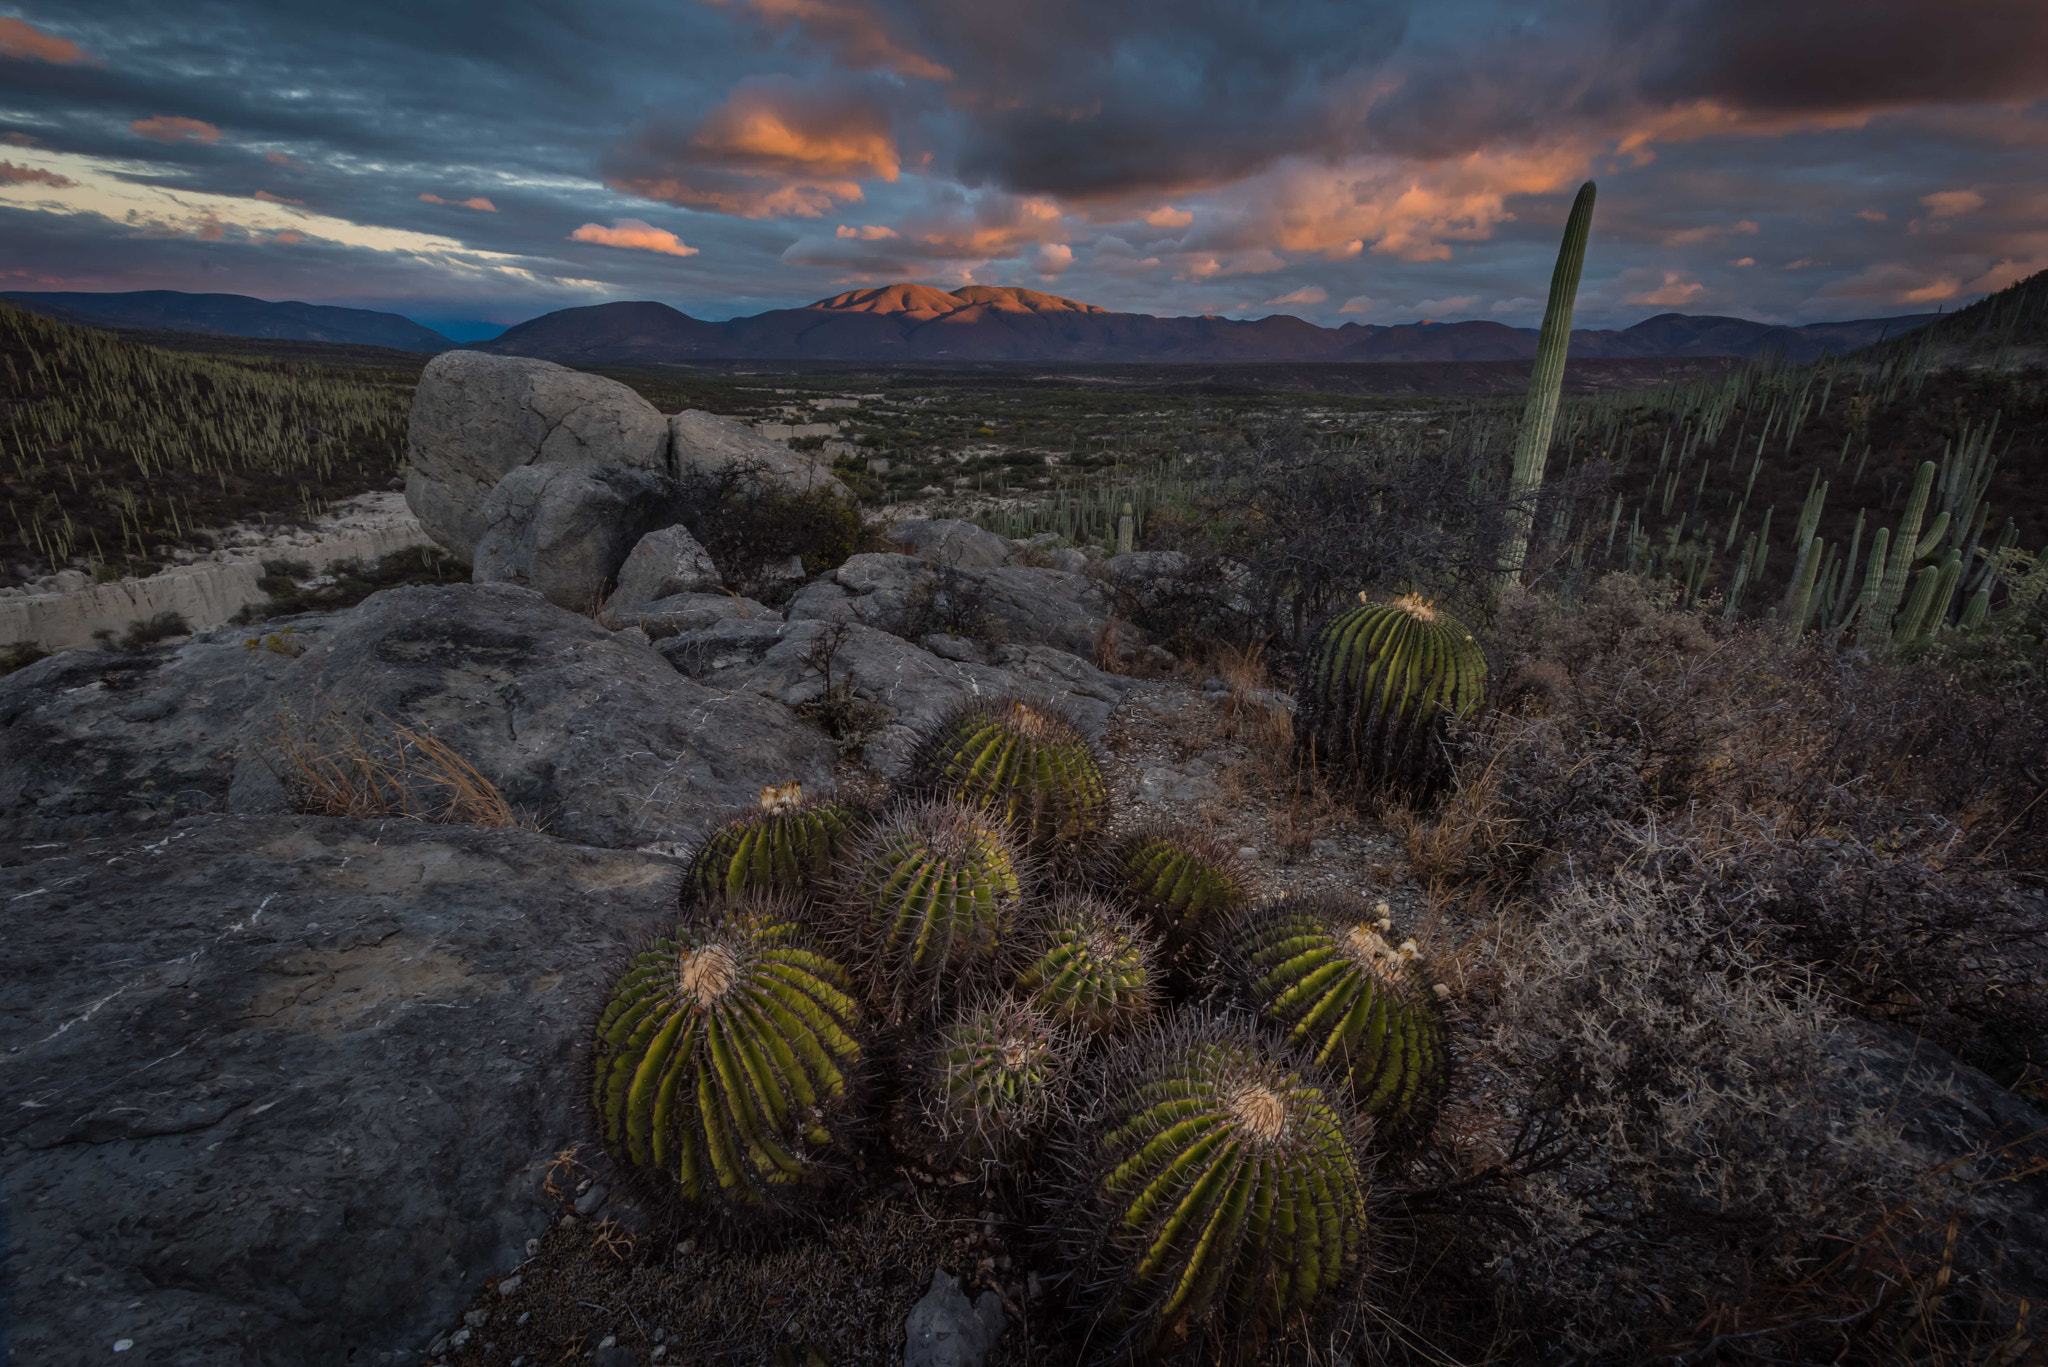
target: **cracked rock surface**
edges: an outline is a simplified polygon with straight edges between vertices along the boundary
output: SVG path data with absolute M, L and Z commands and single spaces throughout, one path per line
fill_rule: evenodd
M 0 872 L 0 903 L 14 912 L 0 947 L 0 1159 L 4 1171 L 12 1362 L 104 1363 L 116 1341 L 131 1341 L 120 1362 L 146 1364 L 409 1362 L 485 1276 L 512 1270 L 553 1214 L 540 1189 L 547 1162 L 587 1130 L 581 1068 L 590 1013 L 617 961 L 673 914 L 680 872 L 670 861 L 641 853 L 581 848 L 529 832 L 287 816 L 191 816 L 169 829 L 9 853 Z

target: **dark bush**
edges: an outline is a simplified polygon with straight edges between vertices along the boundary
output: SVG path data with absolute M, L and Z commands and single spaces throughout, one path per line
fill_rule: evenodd
M 710 555 L 732 589 L 757 599 L 786 583 L 833 569 L 857 552 L 886 549 L 866 529 L 855 505 L 823 489 L 799 493 L 770 484 L 752 469 L 738 466 L 710 473 L 694 473 L 684 477 L 677 506 L 682 522 Z M 801 560 L 802 576 L 793 573 L 792 560 Z

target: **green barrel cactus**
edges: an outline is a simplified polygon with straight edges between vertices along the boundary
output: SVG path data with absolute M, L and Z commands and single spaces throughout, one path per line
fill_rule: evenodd
M 685 887 L 701 901 L 759 891 L 809 896 L 817 892 L 829 876 L 834 863 L 863 825 L 865 814 L 854 804 L 836 801 L 805 802 L 801 783 L 791 782 L 762 788 L 759 810 L 742 814 L 711 832 L 694 856 Z
M 1111 1062 L 1096 1110 L 1077 1125 L 1066 1159 L 1076 1183 L 1062 1224 L 1066 1252 L 1098 1295 L 1097 1312 L 1138 1353 L 1188 1341 L 1255 1343 L 1329 1300 L 1364 1252 L 1367 1182 L 1345 1098 L 1281 1059 L 1248 1021 L 1223 1019 L 1140 1041 Z
M 808 947 L 788 899 L 757 895 L 716 905 L 702 921 L 684 926 L 634 957 L 601 1013 L 596 1034 L 592 1095 L 605 1146 L 621 1165 L 671 1177 L 685 1199 L 754 1208 L 824 1177 L 822 1158 L 843 1145 L 854 1073 L 861 1058 L 859 1012 L 841 965 Z
M 1303 676 L 1296 740 L 1313 762 L 1368 782 L 1424 798 L 1436 789 L 1448 771 L 1438 743 L 1448 720 L 1468 717 L 1484 700 L 1485 656 L 1470 632 L 1454 618 L 1413 593 L 1378 605 L 1361 594 L 1359 605 L 1332 617 L 1320 630 Z
M 1144 913 L 1174 947 L 1181 948 L 1205 931 L 1242 910 L 1248 904 L 1247 878 L 1230 852 L 1206 837 L 1185 829 L 1161 829 L 1136 833 L 1120 843 L 1105 862 L 1101 881 Z
M 913 786 L 922 792 L 992 809 L 1008 821 L 1020 842 L 1034 852 L 1050 854 L 1088 847 L 1107 825 L 1110 794 L 1092 745 L 1071 721 L 1049 708 L 1013 699 L 968 704 L 936 727 L 923 743 L 915 764 Z
M 1012 936 L 1025 884 L 1025 866 L 1003 823 L 991 813 L 959 803 L 940 801 L 909 805 L 871 831 L 851 848 L 835 877 L 837 911 L 850 952 L 863 962 L 871 998 L 900 1021 L 921 997 L 933 1008 L 986 979 L 998 953 Z
M 1089 1036 L 1107 1036 L 1125 1031 L 1149 1015 L 1157 995 L 1159 974 L 1154 943 L 1127 917 L 1102 901 L 1083 896 L 1059 899 L 1041 919 L 1030 941 L 1031 956 L 1019 974 L 1016 989 L 1046 1008 L 1057 1020 Z
M 1413 940 L 1392 944 L 1392 924 L 1382 904 L 1373 911 L 1334 898 L 1288 902 L 1252 913 L 1225 942 L 1220 961 L 1240 1003 L 1282 1030 L 1289 1042 L 1344 1079 L 1357 1109 L 1374 1118 L 1378 1137 L 1398 1144 L 1425 1134 L 1447 1079 L 1449 1059 L 1441 999 L 1448 993 L 1426 973 Z
M 1071 1035 L 1041 1006 L 1009 996 L 994 996 L 974 1004 L 936 1034 L 915 1066 L 913 1087 L 898 1134 L 900 1145 L 940 1165 L 1015 1161 L 1038 1142 L 1063 1099 L 1075 1059 Z

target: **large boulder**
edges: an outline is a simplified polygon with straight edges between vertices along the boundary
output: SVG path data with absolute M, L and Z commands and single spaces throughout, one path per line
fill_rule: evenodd
M 629 613 L 649 603 L 678 595 L 712 593 L 722 586 L 722 576 L 706 550 L 684 526 L 672 525 L 649 532 L 638 541 L 618 571 L 617 586 L 610 605 L 617 613 Z
M 427 363 L 416 390 L 407 433 L 407 503 L 432 539 L 467 562 L 486 528 L 485 505 L 491 491 L 508 471 L 531 463 L 668 469 L 668 422 L 651 404 L 619 382 L 534 359 L 452 350 Z
M 669 859 L 584 848 L 529 832 L 305 817 L 197 816 L 164 831 L 17 851 L 0 870 L 0 1076 L 10 1103 L 0 1110 L 10 1363 L 220 1365 L 414 1363 L 486 1277 L 510 1271 L 560 1210 L 542 1191 L 554 1156 L 592 1138 L 584 1079 L 591 1022 L 618 962 L 672 919 L 680 877 Z
M 966 568 L 901 554 L 865 553 L 851 557 L 834 572 L 803 587 L 785 609 L 790 620 L 850 621 L 915 638 L 953 628 L 991 644 L 1050 646 L 1092 660 L 1102 632 L 1109 629 L 1109 604 L 1099 585 L 1088 576 L 1049 569 L 1007 565 Z M 1116 627 L 1122 647 L 1130 650 L 1142 644 L 1142 634 L 1125 622 Z
M 732 807 L 752 804 L 765 785 L 797 779 L 813 791 L 830 791 L 835 750 L 825 737 L 764 697 L 706 687 L 678 674 L 652 649 L 511 585 L 460 585 L 387 590 L 334 619 L 278 679 L 276 709 L 315 739 L 342 725 L 377 734 L 400 722 L 429 731 L 493 782 L 514 806 L 538 816 L 544 829 L 570 839 L 609 847 L 687 847 Z M 288 800 L 279 776 L 278 721 L 265 716 L 244 728 L 231 800 L 238 810 L 276 809 Z
M 816 454 L 795 452 L 784 442 L 772 440 L 746 424 L 698 410 L 686 410 L 667 419 L 672 463 L 676 474 L 688 484 L 693 475 L 713 479 L 736 477 L 784 492 L 803 493 L 820 490 L 848 499 L 851 491 L 830 472 L 830 463 Z
M 508 472 L 491 492 L 484 509 L 485 528 L 473 551 L 473 578 L 476 583 L 504 582 L 531 587 L 553 604 L 575 611 L 587 611 L 601 598 L 642 536 L 674 514 L 676 486 L 665 474 L 647 469 L 550 465 L 526 465 Z
M 908 548 L 911 554 L 934 563 L 966 568 L 986 568 L 1014 563 L 1018 555 L 1017 544 L 967 521 L 956 519 L 915 519 L 896 524 L 887 535 L 891 542 Z

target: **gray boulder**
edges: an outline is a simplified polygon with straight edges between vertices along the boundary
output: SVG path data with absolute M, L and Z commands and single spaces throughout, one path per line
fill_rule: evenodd
M 687 482 L 692 474 L 717 478 L 730 472 L 741 473 L 770 487 L 798 493 L 822 490 L 843 498 L 852 497 L 846 486 L 830 473 L 830 463 L 816 455 L 794 451 L 784 442 L 772 440 L 746 424 L 698 410 L 686 410 L 667 419 L 674 472 Z
M 375 733 L 401 721 L 433 733 L 495 784 L 513 805 L 538 815 L 545 829 L 565 838 L 610 847 L 688 846 L 728 809 L 753 803 L 765 785 L 797 779 L 813 791 L 830 792 L 835 751 L 827 739 L 761 695 L 708 689 L 671 669 L 656 652 L 512 585 L 457 585 L 389 590 L 336 617 L 321 639 L 279 676 L 272 710 L 318 735 L 341 722 Z M 278 722 L 267 714 L 242 729 L 231 801 L 237 811 L 279 809 L 288 797 L 276 775 Z
M 484 530 L 473 550 L 473 580 L 478 583 L 509 583 L 532 588 L 556 606 L 584 612 L 596 604 L 644 534 L 673 514 L 677 488 L 666 475 L 645 469 L 556 465 L 526 465 L 508 472 L 491 492 L 484 509 Z
M 901 522 L 889 530 L 888 537 L 891 542 L 911 548 L 911 553 L 923 560 L 965 568 L 1002 566 L 1013 563 L 1017 555 L 1017 544 L 971 523 L 958 519 L 918 520 Z
M 611 601 L 616 610 L 624 611 L 676 595 L 714 593 L 722 584 L 722 577 L 705 548 L 680 524 L 654 530 L 641 537 L 618 570 L 617 585 Z
M 957 1278 L 936 1268 L 928 1291 L 911 1310 L 906 1322 L 903 1367 L 982 1367 L 1008 1326 L 1000 1295 L 988 1289 L 970 1303 Z
M 608 607 L 606 615 L 620 628 L 637 627 L 652 639 L 671 637 L 685 631 L 699 630 L 726 621 L 781 622 L 782 613 L 757 601 L 731 593 L 683 593 L 642 603 Z
M 424 1347 L 491 1275 L 510 1272 L 556 1214 L 541 1185 L 555 1154 L 590 1140 L 583 1075 L 590 1022 L 621 956 L 671 921 L 680 878 L 671 860 L 579 847 L 528 832 L 300 817 L 199 816 L 164 831 L 19 852 L 0 873 L 0 1083 L 11 1102 L 0 1115 L 0 1164 L 5 1174 L 10 1360 L 51 1366 L 127 1361 L 213 1366 L 425 1362 Z
M 1132 580 L 1152 580 L 1177 577 L 1186 572 L 1188 561 L 1184 553 L 1174 551 L 1136 551 L 1112 556 L 1103 562 L 1103 570 L 1112 576 Z
M 831 575 L 806 586 L 787 604 L 788 619 L 856 622 L 897 634 L 921 635 L 948 626 L 948 618 L 966 621 L 966 632 L 992 643 L 1051 646 L 1092 660 L 1098 638 L 1108 623 L 1108 602 L 1097 583 L 1086 575 L 1022 566 L 960 568 L 906 555 L 866 553 L 851 557 Z M 1119 625 L 1119 636 L 1126 650 L 1142 646 L 1142 634 L 1128 624 Z
M 909 759 L 925 726 L 975 698 L 1014 696 L 1063 708 L 1090 737 L 1099 735 L 1111 711 L 1133 684 L 1129 679 L 1101 672 L 1069 653 L 1048 646 L 1007 644 L 992 648 L 989 663 L 946 659 L 886 632 L 855 623 L 841 625 L 812 619 L 787 621 L 730 621 L 655 643 L 657 648 L 681 673 L 731 697 L 751 695 L 794 706 L 817 699 L 827 688 L 819 661 L 832 642 L 829 633 L 844 632 L 829 660 L 834 681 L 846 680 L 854 698 L 883 708 L 886 719 L 866 748 L 866 760 L 887 774 Z
M 427 363 L 415 392 L 407 434 L 407 504 L 432 539 L 465 561 L 470 560 L 486 528 L 484 507 L 497 482 L 513 468 L 536 463 L 640 468 L 669 472 L 667 422 L 656 409 L 622 383 L 539 360 L 452 350 Z

